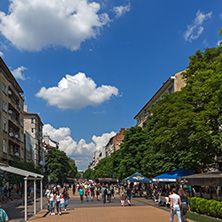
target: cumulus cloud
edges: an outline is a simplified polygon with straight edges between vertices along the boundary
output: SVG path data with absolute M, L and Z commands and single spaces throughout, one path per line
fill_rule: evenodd
M 25 76 L 23 72 L 23 71 L 27 70 L 27 68 L 23 66 L 19 67 L 18 68 L 11 71 L 14 77 L 17 79 L 25 80 Z
M 117 19 L 118 18 L 124 15 L 125 13 L 130 11 L 131 7 L 130 2 L 128 5 L 124 6 L 123 5 L 115 7 L 113 9 L 116 14 Z
M 4 55 L 4 54 L 1 50 L 0 52 L 0 57 L 3 57 Z
M 95 134 L 92 138 L 92 142 L 88 143 L 83 139 L 82 139 L 78 142 L 75 141 L 71 136 L 71 132 L 70 128 L 66 127 L 63 127 L 56 129 L 52 126 L 49 124 L 45 124 L 43 128 L 43 135 L 48 135 L 52 139 L 58 142 L 59 142 L 59 149 L 65 152 L 66 152 L 67 155 L 75 160 L 77 164 L 80 169 L 85 169 L 88 165 L 91 160 L 92 160 L 93 154 L 96 151 L 101 151 L 105 148 L 104 147 L 108 142 L 110 138 L 117 134 L 113 131 L 109 133 L 104 133 L 104 134 L 100 136 L 95 136 Z
M 9 10 L 7 14 L 1 11 L 0 12 L 0 33 L 16 47 L 21 50 L 35 51 L 39 51 L 44 48 L 58 46 L 66 47 L 71 50 L 76 50 L 80 48 L 81 43 L 88 39 L 96 37 L 102 27 L 110 22 L 110 19 L 107 13 L 100 13 L 100 4 L 94 1 L 82 0 L 26 0 L 10 0 Z
M 96 83 L 90 78 L 83 73 L 79 73 L 73 76 L 67 75 L 59 82 L 57 86 L 52 87 L 48 88 L 42 87 L 36 96 L 42 98 L 47 101 L 48 105 L 55 106 L 62 109 L 80 109 L 92 105 L 92 106 L 100 104 L 107 100 L 109 100 L 112 95 L 117 96 L 118 94 L 118 89 L 113 86 L 104 85 L 97 87 Z
M 221 44 L 222 40 L 218 40 L 217 45 L 218 46 Z
M 202 25 L 204 21 L 212 17 L 212 11 L 206 14 L 202 13 L 198 10 L 197 14 L 196 12 L 196 17 L 192 24 L 187 26 L 187 29 L 185 33 L 184 32 L 184 37 L 186 41 L 190 41 L 191 42 L 196 39 L 201 35 L 204 30 L 204 27 Z

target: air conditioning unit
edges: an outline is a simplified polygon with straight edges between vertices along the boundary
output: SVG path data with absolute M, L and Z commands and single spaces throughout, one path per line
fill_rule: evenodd
M 18 134 L 15 134 L 15 138 L 18 138 L 19 137 Z
M 8 94 L 11 95 L 12 95 L 12 91 L 8 90 Z
M 11 132 L 9 134 L 10 137 L 13 137 L 14 134 Z
M 8 113 L 11 114 L 14 112 L 12 110 L 8 110 Z

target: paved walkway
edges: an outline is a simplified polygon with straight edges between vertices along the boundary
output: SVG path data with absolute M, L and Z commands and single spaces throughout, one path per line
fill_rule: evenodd
M 62 221 L 70 222 L 74 221 L 83 222 L 119 222 L 129 222 L 133 221 L 138 222 L 169 222 L 170 218 L 169 209 L 165 207 L 159 208 L 156 203 L 151 200 L 147 200 L 143 198 L 133 198 L 132 205 L 131 207 L 126 205 L 125 207 L 121 207 L 119 198 L 112 199 L 112 202 L 104 204 L 100 201 L 87 202 L 81 203 L 78 195 L 75 196 L 71 195 L 67 211 L 63 211 L 61 216 L 59 215 L 51 216 L 49 212 L 45 209 L 40 212 L 29 220 L 33 222 L 45 222 L 43 221 L 51 222 L 64 222 Z M 177 222 L 177 218 L 175 216 L 175 222 Z

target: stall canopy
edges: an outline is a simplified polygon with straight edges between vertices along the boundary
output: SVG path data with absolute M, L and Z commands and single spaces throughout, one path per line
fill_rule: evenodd
M 122 182 L 132 182 L 147 183 L 152 183 L 152 181 L 153 180 L 149 179 L 141 174 L 137 172 L 128 177 L 122 180 Z
M 183 168 L 179 168 L 179 169 L 172 171 L 169 172 L 158 176 L 152 179 L 153 182 L 158 182 L 156 183 L 163 182 L 176 182 L 176 179 L 184 176 L 192 175 L 193 173 Z
M 198 174 L 194 174 L 189 176 L 184 176 L 177 179 L 177 182 L 181 184 L 185 184 L 195 186 L 222 186 L 222 172 L 220 171 L 216 171 L 214 172 L 210 172 Z

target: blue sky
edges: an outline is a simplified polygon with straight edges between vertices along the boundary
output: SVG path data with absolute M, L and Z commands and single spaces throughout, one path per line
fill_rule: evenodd
M 79 169 L 84 170 L 92 158 L 93 152 L 102 149 L 111 136 L 122 128 L 128 128 L 136 124 L 134 117 L 166 80 L 175 73 L 184 69 L 188 66 L 188 58 L 198 50 L 203 50 L 208 47 L 216 47 L 220 39 L 218 30 L 222 25 L 222 4 L 220 0 L 209 1 L 203 0 L 190 1 L 138 0 L 62 0 L 10 0 L 1 0 L 0 5 L 0 53 L 3 59 L 13 73 L 24 91 L 25 103 L 28 107 L 28 112 L 38 112 L 45 126 L 44 132 L 60 143 L 60 148 L 75 160 Z

